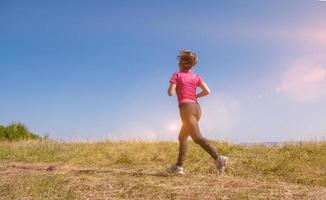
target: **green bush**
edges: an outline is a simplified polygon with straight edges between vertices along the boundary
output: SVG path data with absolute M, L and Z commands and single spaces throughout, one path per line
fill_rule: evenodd
M 13 123 L 6 127 L 0 125 L 0 140 L 7 140 L 11 141 L 15 140 L 19 140 L 24 139 L 22 140 L 33 139 L 40 139 L 40 136 L 37 135 L 29 131 L 27 127 L 24 124 L 20 123 Z
M 1 125 L 0 126 L 0 140 L 4 140 L 5 138 L 5 132 L 4 134 L 5 130 L 4 132 L 5 129 L 6 128 Z

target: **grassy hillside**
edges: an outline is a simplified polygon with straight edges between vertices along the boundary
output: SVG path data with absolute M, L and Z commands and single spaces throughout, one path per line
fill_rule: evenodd
M 96 142 L 61 142 L 44 140 L 46 141 L 34 141 L 0 142 L 0 199 L 326 199 L 326 142 L 314 142 L 286 144 L 275 146 L 257 145 L 243 146 L 226 143 L 213 142 L 220 152 L 230 157 L 229 167 L 223 176 L 218 177 L 212 159 L 198 146 L 191 141 L 185 164 L 186 176 L 172 176 L 165 173 L 164 169 L 175 162 L 178 152 L 178 144 L 171 142 L 156 142 L 130 141 L 112 142 L 108 141 Z
M 20 123 L 13 123 L 6 127 L 1 125 L 0 126 L 0 141 L 3 140 L 7 140 L 11 141 L 16 140 L 28 140 L 35 139 L 39 139 L 41 138 L 37 135 L 29 131 L 27 127 L 24 124 Z

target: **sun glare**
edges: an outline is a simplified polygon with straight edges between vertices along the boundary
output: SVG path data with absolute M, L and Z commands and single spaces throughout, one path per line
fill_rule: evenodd
M 172 131 L 176 131 L 177 129 L 177 125 L 175 124 L 170 124 L 169 126 L 169 130 Z
M 177 130 L 177 126 L 175 124 L 171 124 L 170 126 L 170 130 L 173 131 Z

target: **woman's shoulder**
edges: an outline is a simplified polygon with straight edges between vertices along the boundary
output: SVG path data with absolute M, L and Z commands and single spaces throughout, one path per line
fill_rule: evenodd
M 201 77 L 198 73 L 192 72 L 193 76 L 197 77 Z
M 175 73 L 174 71 L 172 75 L 175 76 L 180 76 L 193 77 L 197 77 L 195 78 L 200 77 L 202 77 L 200 75 L 196 73 L 191 71 L 191 72 L 180 71 L 176 71 Z

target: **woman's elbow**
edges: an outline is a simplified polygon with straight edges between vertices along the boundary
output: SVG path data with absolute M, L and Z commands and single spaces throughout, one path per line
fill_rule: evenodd
M 169 90 L 168 90 L 167 94 L 168 92 L 168 96 L 171 96 L 169 97 L 173 96 L 173 92 Z
M 206 95 L 209 95 L 211 91 L 208 89 L 206 91 Z

